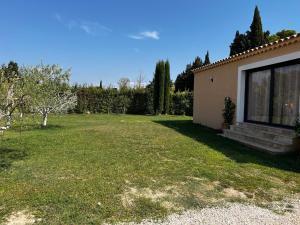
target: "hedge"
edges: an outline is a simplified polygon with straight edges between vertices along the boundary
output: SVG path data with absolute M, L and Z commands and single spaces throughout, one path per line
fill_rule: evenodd
M 136 89 L 129 89 L 125 91 L 120 91 L 114 88 L 110 88 L 104 89 L 97 87 L 74 87 L 73 91 L 77 93 L 77 105 L 74 110 L 75 113 L 100 113 L 135 114 L 145 115 L 148 114 L 154 114 L 153 105 L 153 93 L 150 88 Z M 192 115 L 193 109 L 193 92 L 177 92 L 170 94 L 170 110 L 167 114 L 182 115 Z

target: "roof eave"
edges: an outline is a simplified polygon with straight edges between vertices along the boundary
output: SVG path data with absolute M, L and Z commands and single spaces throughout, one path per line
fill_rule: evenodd
M 262 45 L 252 49 L 250 49 L 241 53 L 236 54 L 232 56 L 219 60 L 211 64 L 206 65 L 192 70 L 192 71 L 195 75 L 197 72 L 201 72 L 210 69 L 229 63 L 236 61 L 256 55 L 262 52 L 268 51 L 276 48 L 284 46 L 290 42 L 298 42 L 300 39 L 300 33 L 297 33 L 297 34 L 278 40 L 277 41 Z

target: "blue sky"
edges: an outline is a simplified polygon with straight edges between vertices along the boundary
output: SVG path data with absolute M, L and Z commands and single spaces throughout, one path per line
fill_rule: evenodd
M 264 28 L 274 32 L 286 28 L 294 29 L 300 31 L 300 0 L 246 1 L 236 0 L 230 1 L 170 0 L 78 0 L 39 0 L 1 0 L 0 27 L 0 63 L 6 63 L 10 60 L 16 60 L 20 65 L 51 64 L 59 64 L 65 68 L 72 68 L 72 82 L 98 84 L 101 79 L 105 85 L 111 84 L 115 85 L 121 77 L 127 77 L 134 81 L 141 72 L 147 81 L 152 79 L 154 69 L 156 61 L 160 59 L 169 59 L 171 64 L 171 76 L 174 81 L 179 72 L 198 55 L 203 58 L 206 51 L 209 50 L 212 61 L 228 56 L 230 43 L 234 36 L 236 30 L 244 31 L 248 29 L 251 22 L 255 5 L 259 6 L 263 22 Z

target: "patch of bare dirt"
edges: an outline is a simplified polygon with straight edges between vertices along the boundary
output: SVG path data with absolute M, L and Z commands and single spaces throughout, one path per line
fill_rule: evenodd
M 126 192 L 125 191 L 121 197 L 121 199 L 122 203 L 125 208 L 132 207 L 134 204 L 135 199 L 140 198 L 147 198 L 155 202 L 162 198 L 167 196 L 167 193 L 159 191 L 154 191 L 149 188 L 145 188 L 139 189 L 132 187 L 130 187 Z
M 247 198 L 246 194 L 235 189 L 230 187 L 231 188 L 225 188 L 223 191 L 225 196 L 229 198 L 236 198 L 245 199 Z
M 6 220 L 7 221 L 3 224 L 6 225 L 29 225 L 34 224 L 36 220 L 34 216 L 29 212 L 25 210 L 21 211 L 20 211 L 12 213 Z

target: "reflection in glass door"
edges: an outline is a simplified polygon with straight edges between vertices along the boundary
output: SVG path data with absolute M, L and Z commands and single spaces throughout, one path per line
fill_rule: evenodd
M 272 123 L 281 125 L 290 126 L 294 126 L 295 120 L 299 113 L 299 109 L 300 79 L 300 64 L 295 65 L 291 65 L 277 68 L 274 69 L 274 87 L 273 106 L 273 110 Z
M 262 68 L 261 70 L 257 69 L 248 72 L 246 83 L 247 95 L 246 93 L 245 115 L 246 121 L 288 127 L 294 126 L 296 119 L 299 115 L 300 111 L 300 59 L 283 63 Z
M 271 75 L 271 70 L 267 69 L 269 70 L 257 71 L 259 72 L 253 72 L 249 73 L 248 78 L 248 95 L 247 116 L 247 120 L 257 122 L 261 122 L 268 123 L 269 121 L 269 116 L 270 108 L 269 110 L 270 102 L 270 97 Z

